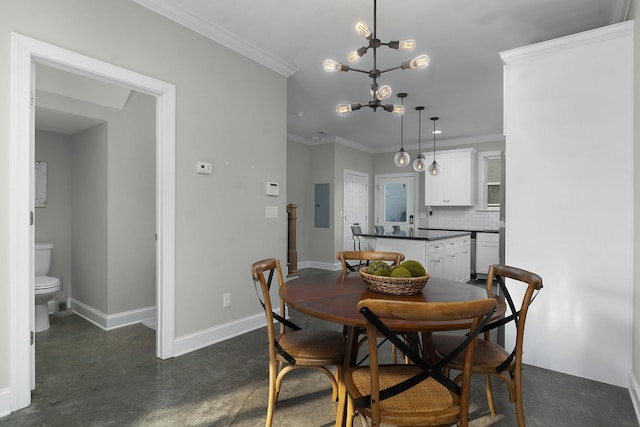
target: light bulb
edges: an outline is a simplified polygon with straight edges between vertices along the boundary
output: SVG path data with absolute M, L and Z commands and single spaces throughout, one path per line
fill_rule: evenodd
M 382 85 L 376 92 L 376 98 L 381 101 L 391 96 L 392 92 L 391 86 L 387 85 Z
M 351 112 L 352 110 L 351 104 L 341 104 L 337 106 L 336 110 L 338 114 L 345 114 Z
M 343 67 L 344 66 L 340 63 L 334 60 L 330 59 L 326 59 L 323 63 L 323 67 L 325 71 L 330 72 L 334 72 L 341 71 Z
M 430 61 L 429 55 L 423 54 L 409 61 L 408 66 L 408 67 L 412 69 L 417 68 L 425 68 L 429 65 Z
M 357 50 L 355 51 L 351 51 L 353 52 L 349 53 L 348 58 L 349 62 L 354 62 L 360 59 L 361 56 L 360 55 L 358 51 Z
M 413 163 L 413 167 L 414 171 L 418 172 L 422 172 L 426 169 L 426 165 L 424 156 L 421 154 L 419 154 Z
M 410 157 L 408 153 L 402 148 L 394 155 L 394 163 L 399 167 L 403 167 L 409 164 L 410 160 Z
M 429 171 L 432 176 L 438 175 L 441 169 L 439 164 L 434 160 L 432 164 L 430 166 Z
M 403 105 L 395 105 L 394 104 L 393 109 L 391 112 L 397 115 L 403 116 L 402 115 L 404 114 L 405 110 Z
M 372 33 L 366 22 L 362 21 L 360 21 L 356 23 L 355 29 L 357 33 L 366 38 L 370 37 Z
M 411 39 L 407 39 L 409 40 L 403 40 L 399 42 L 398 48 L 399 50 L 411 52 L 415 49 L 416 44 L 415 40 Z

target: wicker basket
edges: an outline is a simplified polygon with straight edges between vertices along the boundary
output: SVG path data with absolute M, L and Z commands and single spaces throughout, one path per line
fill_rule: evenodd
M 385 276 L 379 276 L 368 274 L 365 267 L 359 270 L 359 271 L 362 278 L 369 290 L 380 293 L 392 295 L 412 295 L 420 293 L 426 284 L 429 278 L 429 274 L 427 272 L 426 276 L 406 278 Z

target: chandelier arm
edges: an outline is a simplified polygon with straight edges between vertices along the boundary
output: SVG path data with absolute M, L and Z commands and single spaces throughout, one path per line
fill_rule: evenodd
M 381 71 L 378 73 L 381 74 L 386 73 L 386 72 L 395 70 L 404 68 L 402 66 L 401 64 L 400 66 L 398 66 Z
M 346 71 L 352 71 L 368 74 L 371 72 L 369 71 L 353 68 L 348 68 L 350 69 Z

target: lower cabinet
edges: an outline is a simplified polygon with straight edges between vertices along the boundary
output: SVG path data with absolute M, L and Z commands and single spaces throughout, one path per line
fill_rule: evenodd
M 403 253 L 407 260 L 411 259 L 419 261 L 423 264 L 431 277 L 440 278 L 461 282 L 466 282 L 470 280 L 470 236 L 464 236 L 455 238 L 430 241 L 413 239 L 377 238 L 375 251 L 390 251 Z
M 497 264 L 499 261 L 499 233 L 477 233 L 476 238 L 476 274 L 488 274 L 489 267 L 493 264 Z

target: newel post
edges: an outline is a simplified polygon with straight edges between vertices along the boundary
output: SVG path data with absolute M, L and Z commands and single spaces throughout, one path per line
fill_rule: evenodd
M 296 233 L 296 213 L 297 205 L 293 204 L 287 204 L 288 222 L 288 272 L 287 276 L 295 276 L 299 275 L 297 267 Z

